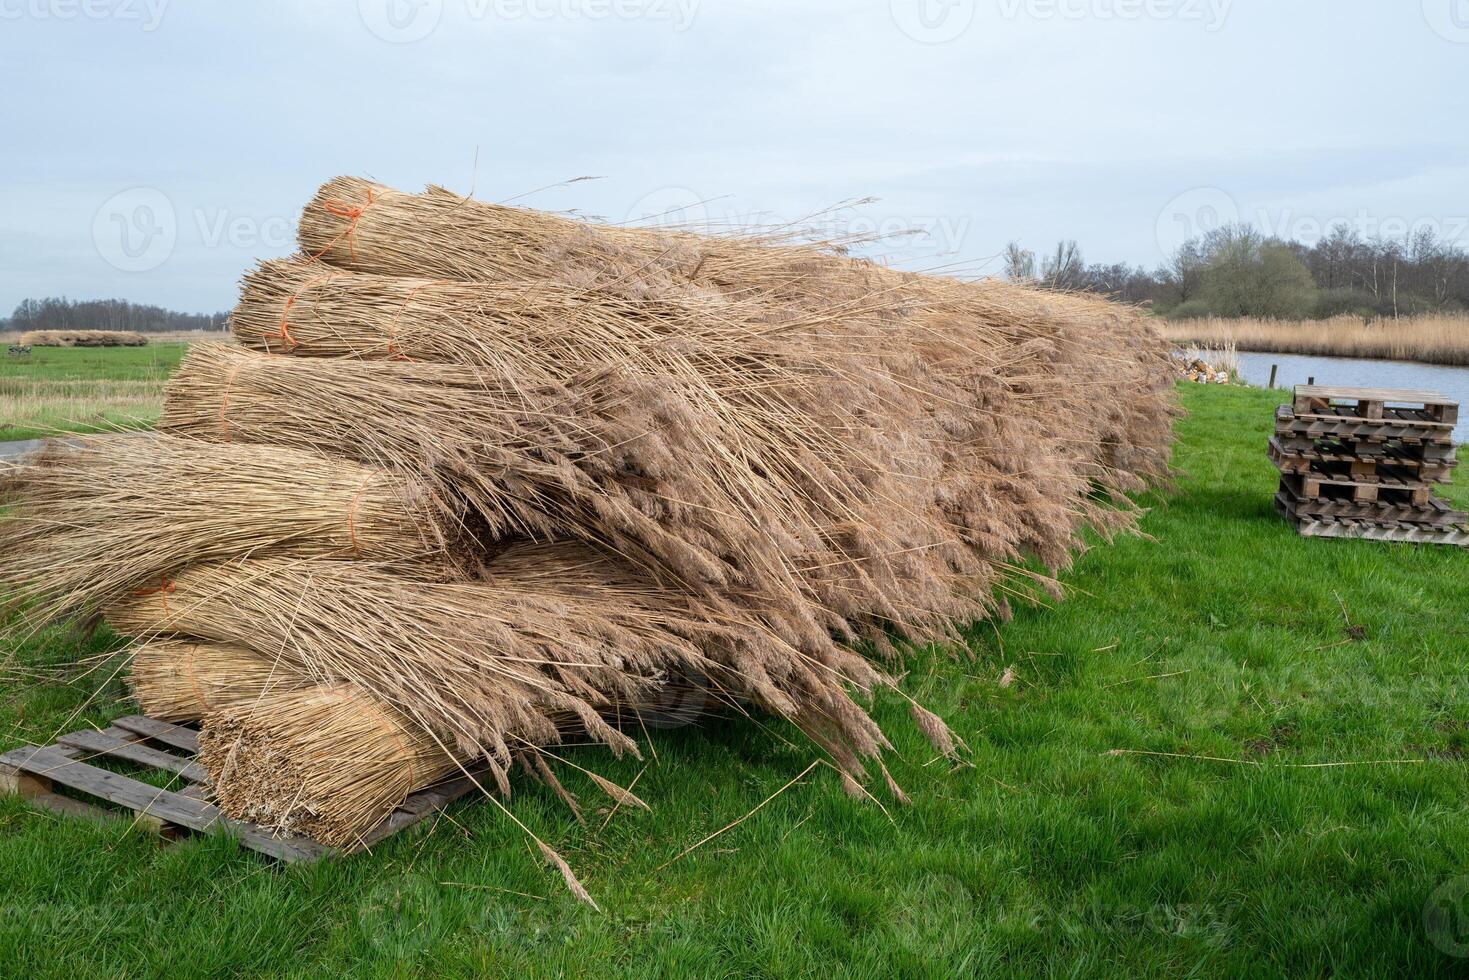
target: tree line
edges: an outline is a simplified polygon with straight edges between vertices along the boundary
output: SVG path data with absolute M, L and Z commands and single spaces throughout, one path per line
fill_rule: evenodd
M 1336 225 L 1321 241 L 1310 245 L 1269 236 L 1248 224 L 1230 224 L 1183 243 L 1168 262 L 1151 271 L 1140 266 L 1087 264 L 1075 241 L 1064 241 L 1042 257 L 1012 241 L 1004 255 L 1005 274 L 1011 279 L 1032 280 L 1053 289 L 1100 293 L 1126 302 L 1150 306 L 1156 312 L 1176 319 L 1207 316 L 1309 319 L 1354 315 L 1369 319 L 1469 311 L 1469 251 L 1424 227 L 1401 241 L 1379 238 L 1365 239 L 1347 224 Z
M 224 329 L 228 313 L 201 314 L 183 313 L 152 305 L 137 304 L 118 299 L 79 301 L 53 297 L 41 299 L 27 299 L 19 303 L 8 320 L 0 320 L 0 329 L 21 331 L 38 330 L 118 330 L 148 333 Z

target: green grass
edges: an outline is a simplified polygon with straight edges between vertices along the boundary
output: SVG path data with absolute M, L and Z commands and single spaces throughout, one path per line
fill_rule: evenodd
M 401 975 L 664 976 L 1249 975 L 1427 975 L 1463 972 L 1469 962 L 1444 953 L 1466 938 L 1458 918 L 1424 920 L 1430 906 L 1463 914 L 1469 841 L 1469 702 L 1469 575 L 1459 550 L 1299 539 L 1270 509 L 1274 475 L 1263 450 L 1276 396 L 1264 391 L 1189 386 L 1177 457 L 1187 476 L 1144 520 L 1149 535 L 1089 551 L 1065 577 L 1073 596 L 1055 609 L 1022 609 L 1008 625 L 975 627 L 967 660 L 932 652 L 911 657 L 907 691 L 947 715 L 972 747 L 971 766 L 951 769 L 933 759 L 894 698 L 878 710 L 900 753 L 893 771 L 915 802 L 890 814 L 845 798 L 830 771 L 818 770 L 740 825 L 660 871 L 678 852 L 748 813 L 807 766 L 815 754 L 782 725 L 734 722 L 656 735 L 646 764 L 573 749 L 574 760 L 636 787 L 654 813 L 621 812 L 580 829 L 548 793 L 526 786 L 513 804 L 518 817 L 562 850 L 606 911 L 599 916 L 574 902 L 495 807 L 471 801 L 361 857 L 313 868 L 277 868 L 217 837 L 167 847 L 121 823 L 97 829 L 0 801 L 0 958 L 9 972 L 54 975 Z M 51 736 L 97 686 L 94 678 L 66 685 L 17 684 L 0 698 L 5 745 Z M 76 639 L 58 630 L 15 651 L 17 664 L 42 668 L 76 656 Z M 116 682 L 81 717 L 100 724 L 125 709 Z M 1115 748 L 1232 760 L 1111 754 Z M 1018 680 L 1005 689 L 996 680 L 1012 664 Z
M 0 441 L 39 438 L 59 431 L 84 432 L 149 426 L 157 419 L 165 382 L 182 358 L 188 344 L 164 342 L 137 348 L 34 348 L 28 357 L 0 356 Z

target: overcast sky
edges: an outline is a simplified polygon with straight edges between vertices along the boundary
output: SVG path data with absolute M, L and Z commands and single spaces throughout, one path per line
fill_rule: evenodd
M 1469 243 L 1469 0 L 312 0 L 0 0 L 0 316 L 26 296 L 121 297 L 191 311 L 227 310 L 239 276 L 253 259 L 292 251 L 295 217 L 318 184 L 338 173 L 363 174 L 407 190 L 435 182 L 463 192 L 622 222 L 660 215 L 719 224 L 798 219 L 868 197 L 876 202 L 823 214 L 824 227 L 857 233 L 920 230 L 873 247 L 894 264 L 988 274 L 1010 238 L 1040 250 L 1062 237 L 1078 239 L 1088 259 L 1157 265 L 1177 242 L 1214 222 L 1242 217 L 1281 235 L 1309 239 L 1335 219 L 1394 236 L 1422 223 Z M 603 178 L 529 193 L 583 175 Z

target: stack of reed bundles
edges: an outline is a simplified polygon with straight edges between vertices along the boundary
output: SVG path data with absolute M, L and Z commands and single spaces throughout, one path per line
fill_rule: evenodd
M 894 681 L 892 641 L 941 642 L 975 619 L 1008 614 L 1008 597 L 1051 588 L 1088 531 L 1127 531 L 1138 513 L 1128 496 L 1166 480 L 1173 408 L 1167 346 L 1137 312 L 1092 298 L 898 272 L 848 256 L 838 243 L 605 226 L 462 198 L 436 187 L 414 195 L 350 177 L 326 183 L 302 213 L 299 256 L 265 262 L 246 275 L 231 323 L 235 344 L 195 345 L 169 386 L 158 435 L 56 442 L 0 481 L 0 584 L 33 622 L 96 613 L 137 641 L 130 681 L 143 708 L 166 720 L 202 720 L 202 755 L 225 813 L 335 844 L 359 840 L 412 792 L 473 767 L 506 796 L 516 767 L 577 805 L 555 774 L 549 748 L 574 733 L 635 754 L 643 716 L 678 700 L 769 711 L 798 725 L 858 792 L 873 767 L 902 799 L 882 757 L 890 745 L 862 702 Z M 941 719 L 913 703 L 913 719 L 938 750 L 954 755 L 964 744 Z M 538 839 L 542 852 L 586 898 L 565 862 Z M 600 789 L 640 806 L 626 791 L 588 773 Z

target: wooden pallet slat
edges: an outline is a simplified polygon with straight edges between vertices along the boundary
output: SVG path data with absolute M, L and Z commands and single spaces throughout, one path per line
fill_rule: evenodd
M 1407 415 L 1438 423 L 1456 424 L 1458 416 L 1458 402 L 1436 392 L 1412 390 L 1305 385 L 1297 387 L 1294 394 L 1294 407 L 1298 415 L 1352 415 L 1366 419 L 1401 418 Z
M 1297 532 L 1305 537 L 1370 540 L 1374 541 L 1445 545 L 1469 549 L 1469 533 L 1459 528 L 1448 528 L 1438 529 L 1371 524 L 1363 522 L 1343 522 L 1335 521 L 1315 522 L 1307 521 L 1297 523 Z
M 1350 500 L 1297 498 L 1288 482 L 1283 482 L 1277 497 L 1290 511 L 1290 516 L 1297 518 L 1359 520 L 1374 522 L 1397 522 L 1415 526 L 1442 527 L 1469 524 L 1469 514 L 1454 510 L 1442 500 L 1432 497 L 1427 505 L 1420 506 L 1391 504 L 1383 501 L 1361 503 Z
M 161 743 L 169 745 L 192 755 L 199 751 L 198 734 L 194 729 L 182 725 L 158 721 L 141 715 L 130 715 L 114 720 L 113 726 Z
M 420 822 L 477 788 L 476 778 L 464 774 L 411 795 L 377 827 L 351 847 L 335 848 L 302 837 L 281 837 L 258 825 L 228 818 L 209 800 L 208 771 L 197 761 L 198 733 L 192 727 L 158 721 L 139 714 L 117 719 L 108 729 L 87 729 L 61 736 L 53 746 L 16 748 L 0 756 L 0 791 L 19 794 L 34 806 L 66 815 L 94 820 L 128 820 L 169 837 L 189 833 L 224 833 L 237 838 L 243 847 L 289 863 L 314 861 L 360 852 Z M 89 763 L 99 759 L 115 759 L 177 776 L 182 785 L 165 789 Z M 120 808 L 110 809 L 56 791 L 58 787 Z
M 1311 439 L 1329 438 L 1380 441 L 1395 440 L 1410 444 L 1421 443 L 1447 446 L 1451 444 L 1454 424 L 1398 414 L 1389 410 L 1381 420 L 1369 420 L 1354 416 L 1334 415 L 1306 415 L 1296 413 L 1290 405 L 1278 409 L 1276 421 L 1276 434 Z
M 198 831 L 211 831 L 221 820 L 220 812 L 210 804 L 182 797 L 174 793 L 78 760 L 51 747 L 17 749 L 0 756 L 0 762 L 27 773 L 119 805 L 136 812 Z
M 1305 475 L 1310 474 L 1348 478 L 1355 482 L 1405 486 L 1451 483 L 1452 472 L 1458 461 L 1446 463 L 1409 459 L 1387 454 L 1364 457 L 1341 454 L 1322 449 L 1290 450 L 1277 437 L 1271 437 L 1268 447 L 1268 455 L 1282 473 Z
M 163 752 L 135 742 L 128 741 L 104 731 L 81 731 L 58 738 L 58 744 L 76 748 L 101 756 L 106 756 L 176 773 L 191 782 L 200 783 L 207 782 L 207 771 L 199 763 Z

